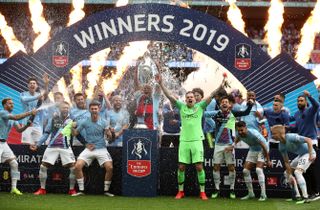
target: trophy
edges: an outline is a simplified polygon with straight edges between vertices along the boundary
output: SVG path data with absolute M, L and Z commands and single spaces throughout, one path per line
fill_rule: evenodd
M 157 73 L 157 69 L 155 64 L 151 57 L 150 57 L 148 53 L 147 52 L 140 63 L 138 63 L 137 70 L 137 79 L 140 85 L 142 86 L 146 85 L 150 85 L 152 87 L 156 84 L 154 78 Z M 147 129 L 147 127 L 145 124 L 145 116 L 146 106 L 144 106 L 144 109 L 142 114 L 140 110 L 139 115 L 137 113 L 137 122 L 133 128 L 138 129 Z M 150 99 L 144 99 L 147 100 L 152 100 Z
M 149 84 L 151 86 L 155 84 L 155 82 L 154 78 L 157 73 L 157 69 L 154 61 L 148 56 L 149 55 L 145 56 L 143 60 L 138 66 L 138 80 L 141 85 Z

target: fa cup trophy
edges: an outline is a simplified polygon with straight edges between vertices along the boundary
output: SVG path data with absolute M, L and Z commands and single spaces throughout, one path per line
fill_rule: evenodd
M 142 61 L 138 63 L 136 75 L 139 86 L 143 87 L 142 93 L 137 102 L 136 117 L 137 115 L 137 122 L 134 127 L 134 128 L 139 129 L 147 129 L 145 122 L 146 116 L 154 113 L 150 113 L 150 106 L 153 106 L 153 87 L 155 83 L 155 82 L 154 78 L 157 73 L 156 65 L 155 64 L 153 60 L 147 55 L 142 59 Z

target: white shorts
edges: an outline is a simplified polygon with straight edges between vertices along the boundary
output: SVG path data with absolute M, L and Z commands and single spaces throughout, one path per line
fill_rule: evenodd
M 220 145 L 216 145 L 214 149 L 213 162 L 215 164 L 219 164 L 226 163 L 227 165 L 234 164 L 235 164 L 235 159 L 234 150 L 231 152 L 227 152 L 226 153 L 225 148 L 232 146 L 230 145 L 226 145 L 222 146 Z
M 112 161 L 112 158 L 107 149 L 108 148 L 95 149 L 92 151 L 86 148 L 86 149 L 81 152 L 78 158 L 78 160 L 80 159 L 84 161 L 85 161 L 87 166 L 90 166 L 93 160 L 96 159 L 101 167 L 105 162 L 110 161 Z
M 44 153 L 43 157 L 42 162 L 46 162 L 52 165 L 54 165 L 60 155 L 60 158 L 63 166 L 64 165 L 71 163 L 75 163 L 75 157 L 71 148 L 69 147 L 68 149 L 60 148 L 47 148 Z
M 41 127 L 28 127 L 22 134 L 22 138 L 21 142 L 24 144 L 36 144 L 40 139 L 43 133 Z
M 249 151 L 246 158 L 246 162 L 256 163 L 259 162 L 265 162 L 265 158 L 263 152 L 261 151 L 250 151 L 249 149 Z
M 7 142 L 0 142 L 0 163 L 4 163 L 5 162 L 9 159 L 14 159 L 16 158 L 13 152 L 9 146 L 8 146 Z
M 292 160 L 290 164 L 291 168 L 298 169 L 296 168 L 303 169 L 304 172 L 306 172 L 306 171 L 312 163 L 313 162 L 309 161 L 309 153 L 307 153 L 301 156 L 298 156 L 294 159 Z M 316 153 L 313 153 L 313 156 L 316 157 Z

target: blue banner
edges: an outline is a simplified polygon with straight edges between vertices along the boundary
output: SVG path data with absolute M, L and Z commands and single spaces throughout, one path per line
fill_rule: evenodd
M 217 61 L 232 73 L 246 88 L 256 92 L 258 101 L 262 104 L 268 103 L 277 92 L 289 93 L 300 87 L 312 82 L 315 78 L 310 72 L 298 64 L 288 54 L 281 54 L 272 59 L 247 37 L 226 23 L 212 16 L 198 11 L 165 4 L 135 4 L 106 10 L 92 15 L 65 29 L 50 40 L 34 54 L 29 56 L 21 52 L 12 57 L 0 66 L 0 82 L 12 89 L 21 92 L 27 89 L 26 78 L 32 76 L 42 81 L 41 77 L 45 72 L 51 76 L 50 88 L 66 73 L 75 65 L 89 56 L 114 44 L 134 41 L 149 40 L 171 42 L 185 45 L 207 55 Z

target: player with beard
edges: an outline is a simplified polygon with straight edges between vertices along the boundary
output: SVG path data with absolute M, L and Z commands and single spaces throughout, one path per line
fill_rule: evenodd
M 56 112 L 48 122 L 44 134 L 36 145 L 31 145 L 30 148 L 32 151 L 36 151 L 48 138 L 50 135 L 50 141 L 44 153 L 40 167 L 39 176 L 41 188 L 37 190 L 34 194 L 37 195 L 46 195 L 46 189 L 47 171 L 49 167 L 53 166 L 59 157 L 60 156 L 61 161 L 64 168 L 69 168 L 70 172 L 69 179 L 70 183 L 69 194 L 72 195 L 76 193 L 75 188 L 74 190 L 75 180 L 74 170 L 75 158 L 70 144 L 71 134 L 72 121 L 70 118 L 69 113 L 70 107 L 69 103 L 65 102 L 61 102 L 59 105 L 59 112 Z
M 78 123 L 82 120 L 87 118 L 90 117 L 90 113 L 87 108 L 86 105 L 86 100 L 83 94 L 81 93 L 76 93 L 74 96 L 75 107 L 72 108 L 70 112 L 70 118 L 77 123 Z M 83 130 L 74 138 L 73 145 L 80 145 L 85 144 L 85 140 L 84 139 L 86 136 L 85 131 Z
M 202 128 L 202 118 L 204 110 L 211 101 L 216 92 L 223 87 L 226 81 L 224 80 L 219 88 L 215 91 L 211 93 L 209 97 L 206 98 L 198 103 L 196 103 L 195 95 L 193 91 L 188 91 L 185 96 L 185 103 L 182 102 L 176 99 L 173 94 L 170 93 L 168 89 L 164 86 L 161 75 L 157 75 L 156 80 L 159 84 L 165 95 L 170 101 L 173 105 L 174 103 L 180 111 L 181 121 L 180 141 L 179 146 L 179 151 L 178 182 L 178 186 L 179 190 L 175 198 L 180 199 L 185 196 L 184 192 L 184 188 L 185 174 L 186 164 L 195 164 L 199 184 L 200 188 L 200 197 L 203 201 L 208 199 L 205 192 L 205 172 L 203 168 L 204 155 L 203 142 L 204 136 Z
M 104 195 L 112 197 L 114 195 L 109 192 L 109 190 L 113 173 L 113 164 L 111 156 L 108 151 L 106 147 L 105 136 L 107 136 L 107 124 L 106 120 L 99 116 L 100 112 L 100 103 L 96 101 L 92 101 L 89 106 L 90 113 L 90 117 L 86 118 L 82 120 L 78 123 L 73 125 L 73 129 L 72 131 L 73 135 L 77 136 L 81 130 L 85 130 L 86 135 L 86 147 L 80 154 L 77 160 L 75 167 L 75 173 L 77 181 L 79 188 L 79 192 L 71 196 L 77 196 L 84 195 L 84 176 L 82 170 L 84 166 L 90 166 L 92 162 L 96 159 L 101 167 L 105 168 L 106 174 L 105 172 L 104 191 Z
M 52 106 L 47 109 L 47 118 L 50 119 L 57 113 L 59 113 L 59 105 L 65 101 L 64 98 L 63 94 L 60 92 L 55 92 L 53 93 L 55 106 Z
M 267 198 L 266 194 L 265 181 L 265 176 L 263 170 L 265 163 L 267 163 L 268 167 L 272 166 L 269 155 L 269 148 L 268 144 L 266 140 L 261 133 L 254 129 L 247 128 L 245 122 L 241 121 L 236 123 L 237 136 L 235 140 L 234 145 L 228 148 L 229 151 L 233 151 L 234 147 L 238 142 L 243 141 L 249 145 L 249 151 L 246 158 L 243 171 L 245 182 L 249 192 L 248 196 L 243 197 L 242 200 L 250 199 L 255 197 L 253 190 L 251 177 L 250 172 L 256 165 L 255 170 L 256 171 L 261 189 L 261 193 L 259 201 L 265 201 Z
M 261 115 L 263 115 L 263 108 L 256 100 L 256 95 L 254 91 L 248 91 L 247 94 L 247 100 L 242 102 L 241 107 L 242 107 L 241 110 L 244 110 L 247 106 L 247 102 L 248 100 L 252 100 L 253 101 L 253 105 L 250 114 L 243 117 L 241 117 L 241 121 L 244 121 L 246 124 L 248 128 L 252 128 L 257 130 L 258 132 L 260 129 L 259 124 L 259 120 L 257 117 L 257 112 Z
M 235 127 L 236 117 L 244 116 L 249 114 L 251 110 L 253 104 L 253 100 L 249 99 L 247 102 L 247 107 L 245 111 L 236 111 L 232 110 L 232 105 L 228 96 L 224 96 L 220 98 L 220 110 L 212 111 L 211 112 L 207 111 L 206 116 L 214 117 L 216 124 L 216 130 L 215 147 L 213 159 L 214 166 L 213 167 L 213 177 L 215 186 L 215 190 L 212 195 L 212 198 L 216 198 L 220 196 L 220 182 L 221 184 L 220 175 L 220 168 L 221 164 L 226 163 L 228 168 L 229 173 L 230 191 L 230 198 L 235 199 L 236 197 L 234 190 L 235 178 L 236 174 L 235 169 L 235 163 L 234 150 L 229 151 L 225 149 L 229 147 L 234 143 Z
M 21 133 L 31 125 L 28 123 L 22 127 L 17 121 L 32 115 L 34 116 L 36 114 L 36 110 L 29 111 L 21 114 L 13 115 L 11 113 L 13 110 L 14 104 L 11 98 L 6 98 L 2 100 L 2 105 L 4 109 L 0 111 L 0 163 L 7 163 L 10 165 L 11 181 L 11 194 L 22 195 L 22 194 L 17 188 L 17 180 L 20 180 L 20 173 L 18 170 L 18 163 L 14 154 L 8 145 L 7 142 L 8 135 L 12 127 L 14 126 L 16 130 Z
M 113 107 L 112 109 L 107 111 L 106 114 L 106 118 L 107 124 L 109 127 L 107 132 L 108 134 L 108 146 L 111 146 L 122 147 L 123 143 L 123 139 L 122 137 L 124 130 L 128 128 L 129 126 L 129 114 L 127 110 L 123 107 L 123 102 L 121 96 L 117 95 L 114 95 L 112 99 L 112 103 Z
M 317 131 L 316 120 L 319 107 L 319 103 L 312 97 L 308 91 L 304 91 L 304 93 L 298 97 L 297 105 L 299 110 L 295 113 L 293 118 L 296 122 L 294 127 L 290 130 L 300 135 L 313 139 L 312 140 L 313 147 L 316 152 L 318 150 Z M 318 157 L 310 166 L 306 172 L 305 177 L 307 185 L 307 189 L 309 190 L 309 199 L 312 201 L 320 199 L 319 193 L 316 176 L 317 176 L 315 166 L 317 165 Z M 307 97 L 311 103 L 311 106 L 308 106 Z

